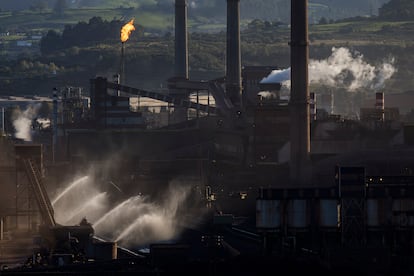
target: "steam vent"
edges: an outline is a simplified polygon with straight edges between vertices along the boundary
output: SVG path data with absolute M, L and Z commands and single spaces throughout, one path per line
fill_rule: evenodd
M 323 62 L 309 59 L 308 0 L 290 0 L 290 41 L 286 41 L 290 51 L 289 66 L 284 69 L 274 65 L 252 66 L 243 62 L 241 27 L 241 0 L 222 0 L 226 26 L 223 32 L 223 75 L 213 79 L 198 80 L 190 66 L 194 58 L 189 42 L 188 18 L 200 1 L 174 0 L 173 32 L 165 37 L 174 39 L 171 63 L 171 74 L 164 87 L 151 89 L 134 86 L 129 67 L 129 47 L 137 43 L 134 36 L 141 32 L 139 25 L 141 18 L 124 18 L 116 44 L 120 52 L 110 76 L 98 71 L 89 81 L 89 87 L 61 86 L 52 77 L 43 79 L 50 87 L 50 97 L 0 97 L 2 130 L 0 140 L 0 275 L 272 275 L 414 275 L 414 126 L 403 121 L 388 92 L 373 84 L 383 82 L 382 77 L 390 75 L 378 70 L 392 70 L 388 65 L 376 70 L 361 57 L 354 58 L 345 47 L 334 47 L 330 59 Z M 349 89 L 358 90 L 360 83 L 370 83 L 374 93 L 362 101 L 357 93 L 346 96 L 327 90 L 310 89 L 310 83 L 334 82 L 340 79 L 332 68 L 347 60 L 354 66 L 343 66 L 339 72 L 354 73 L 355 78 L 348 78 Z M 49 118 L 41 118 L 41 104 L 51 109 Z M 342 116 L 337 112 L 346 105 L 351 116 Z M 47 131 L 40 130 L 43 123 L 48 124 Z M 144 62 L 157 60 L 156 54 Z M 310 68 L 317 68 L 314 74 L 309 74 Z M 18 106 L 11 115 L 10 106 Z M 365 74 L 352 72 L 360 68 Z

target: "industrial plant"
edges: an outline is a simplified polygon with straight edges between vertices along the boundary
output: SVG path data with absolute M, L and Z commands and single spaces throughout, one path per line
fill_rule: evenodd
M 240 0 L 227 0 L 226 76 L 209 80 L 190 80 L 188 60 L 187 0 L 175 0 L 175 69 L 166 89 L 151 91 L 129 86 L 125 80 L 125 44 L 134 29 L 132 20 L 122 29 L 120 71 L 110 78 L 100 76 L 90 79 L 90 87 L 50 87 L 51 98 L 1 98 L 2 126 L 0 165 L 0 274 L 63 273 L 82 275 L 97 273 L 168 275 L 176 273 L 193 273 L 199 275 L 226 275 L 230 273 L 245 275 L 264 275 L 279 272 L 295 273 L 387 275 L 393 273 L 412 274 L 414 253 L 414 128 L 401 120 L 398 108 L 388 105 L 386 91 L 376 90 L 364 105 L 357 110 L 358 117 L 348 118 L 334 113 L 338 101 L 333 93 L 309 90 L 308 0 L 291 1 L 291 51 L 288 91 L 283 80 L 269 81 L 271 75 L 284 70 L 276 65 L 252 66 L 242 64 L 240 41 Z M 21 105 L 19 116 L 15 116 L 15 135 L 8 133 L 5 118 L 8 106 Z M 44 119 L 39 115 L 42 104 L 52 106 L 52 115 Z

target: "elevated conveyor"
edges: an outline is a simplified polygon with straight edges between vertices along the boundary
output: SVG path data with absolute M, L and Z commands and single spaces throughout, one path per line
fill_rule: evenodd
M 42 180 L 42 177 L 40 172 L 34 161 L 30 159 L 24 159 L 23 161 L 25 170 L 29 180 L 29 185 L 31 190 L 32 190 L 38 204 L 40 212 L 45 224 L 50 227 L 57 226 L 54 217 L 54 211 L 46 190 Z
M 172 96 L 160 93 L 148 91 L 119 84 L 110 82 L 107 82 L 107 88 L 116 90 L 121 91 L 120 96 L 134 97 L 138 96 L 145 97 L 165 102 L 173 104 L 178 106 L 196 109 L 211 114 L 217 113 L 217 109 L 215 107 L 203 104 L 193 102 L 189 100 L 176 98 Z

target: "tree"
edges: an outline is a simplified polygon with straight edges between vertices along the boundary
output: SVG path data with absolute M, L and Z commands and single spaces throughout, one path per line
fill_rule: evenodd
M 328 20 L 324 17 L 321 17 L 319 21 L 319 24 L 323 25 L 328 24 Z
M 62 48 L 62 41 L 61 37 L 56 31 L 52 30 L 49 30 L 46 36 L 42 37 L 40 44 L 40 48 L 42 55 L 46 55 L 51 53 Z
M 392 20 L 413 20 L 414 18 L 414 1 L 410 0 L 391 0 L 391 1 L 383 5 L 379 10 L 379 18 L 383 19 Z

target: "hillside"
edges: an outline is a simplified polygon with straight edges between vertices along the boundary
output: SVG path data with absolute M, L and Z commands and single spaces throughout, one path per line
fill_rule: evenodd
M 359 16 L 374 15 L 378 14 L 378 9 L 385 3 L 389 2 L 389 0 L 309 0 L 310 12 L 310 22 L 316 22 L 322 17 L 334 20 L 351 17 Z M 281 21 L 285 22 L 289 21 L 290 0 L 240 0 L 241 16 L 245 19 L 261 19 L 273 21 Z M 167 13 L 172 13 L 174 0 L 70 0 L 66 0 L 66 4 L 68 8 L 78 9 L 87 8 L 97 8 L 101 9 L 114 8 L 128 8 L 158 10 Z M 224 1 L 220 0 L 189 0 L 189 15 L 213 18 L 222 18 L 225 14 Z M 58 0 L 0 0 L 0 10 L 7 11 L 34 9 L 53 9 Z
M 134 17 L 137 30 L 132 35 L 126 46 L 126 74 L 131 85 L 150 90 L 165 86 L 165 81 L 172 75 L 174 58 L 173 11 L 160 7 L 150 10 L 156 1 L 147 0 L 146 7 L 106 9 L 98 8 L 67 8 L 61 15 L 51 10 L 38 11 L 28 10 L 11 12 L 7 11 L 0 12 L 0 33 L 2 34 L 0 46 L 0 95 L 21 94 L 48 94 L 51 87 L 68 85 L 88 87 L 90 77 L 98 75 L 110 77 L 119 70 L 120 56 L 119 29 L 122 23 Z M 360 53 L 367 64 L 374 66 L 382 66 L 385 61 L 391 61 L 396 70 L 391 79 L 385 83 L 384 90 L 397 93 L 412 90 L 414 55 L 410 54 L 414 49 L 414 20 L 397 21 L 383 20 L 377 17 L 368 18 L 357 17 L 334 22 L 330 20 L 310 25 L 310 59 L 327 59 L 332 53 L 332 49 L 344 47 L 354 54 Z M 226 44 L 225 23 L 219 20 L 198 16 L 193 13 L 189 20 L 189 48 L 190 78 L 195 79 L 211 79 L 223 76 Z M 289 51 L 290 31 L 287 24 L 271 21 L 242 19 L 242 65 L 270 65 L 285 68 L 289 67 Z M 102 32 L 108 24 L 115 24 L 115 30 Z M 72 31 L 76 25 L 80 25 L 79 31 Z M 215 7 L 211 1 L 211 10 Z

